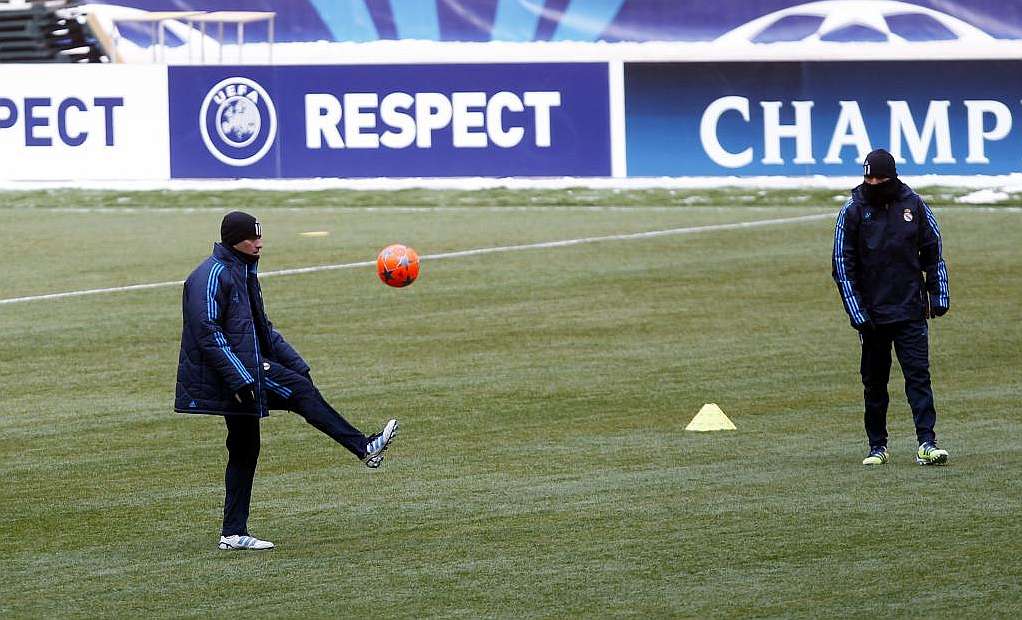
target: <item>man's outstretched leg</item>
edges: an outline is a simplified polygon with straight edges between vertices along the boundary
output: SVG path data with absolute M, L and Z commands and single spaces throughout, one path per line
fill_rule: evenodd
M 300 415 L 310 424 L 340 444 L 371 468 L 376 468 L 381 465 L 385 450 L 398 433 L 399 425 L 397 420 L 389 420 L 380 432 L 367 437 L 352 425 L 327 402 L 308 376 L 304 376 L 273 362 L 268 362 L 269 368 L 265 373 L 266 391 L 270 398 L 270 409 L 287 409 Z

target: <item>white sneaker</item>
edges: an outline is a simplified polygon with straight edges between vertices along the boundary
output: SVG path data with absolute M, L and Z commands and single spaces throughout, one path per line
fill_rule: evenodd
M 391 419 L 387 423 L 382 431 L 369 437 L 369 440 L 366 445 L 366 455 L 363 460 L 368 468 L 377 468 L 381 465 L 385 451 L 389 444 L 398 433 L 399 429 L 399 422 L 395 419 Z
M 275 548 L 274 543 L 258 539 L 254 537 L 245 535 L 234 535 L 230 536 L 221 536 L 217 547 L 221 550 L 266 550 Z

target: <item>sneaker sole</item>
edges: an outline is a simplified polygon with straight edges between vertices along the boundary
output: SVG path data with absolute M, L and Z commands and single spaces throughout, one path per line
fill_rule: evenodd
M 237 546 L 233 546 L 227 543 L 222 542 L 218 544 L 218 549 L 225 551 L 231 550 L 246 551 L 266 551 L 274 549 L 275 545 L 267 547 L 261 548 L 247 547 Z
M 239 547 L 231 546 L 225 543 L 218 544 L 218 549 L 225 551 L 231 550 L 242 551 L 268 551 L 274 549 L 275 547 L 258 548 L 248 547 Z
M 939 455 L 933 459 L 929 460 L 922 459 L 917 456 L 915 459 L 916 463 L 921 466 L 933 466 L 946 465 L 949 461 L 949 455 Z

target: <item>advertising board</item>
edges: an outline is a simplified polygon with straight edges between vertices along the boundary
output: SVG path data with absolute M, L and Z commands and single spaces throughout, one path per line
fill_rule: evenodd
M 90 65 L 2 65 L 0 72 L 0 180 L 125 179 L 164 179 L 169 177 L 167 72 L 166 67 Z
M 625 64 L 626 149 L 628 176 L 753 175 L 853 175 L 871 148 L 886 148 L 895 156 L 901 174 L 1005 174 L 1019 171 L 1022 160 L 1022 123 L 1014 121 L 1022 112 L 1022 84 L 1017 79 L 1022 62 L 1011 60 L 977 61 L 634 63 Z
M 175 178 L 431 177 L 462 176 L 609 176 L 610 168 L 608 71 L 606 63 L 533 63 L 525 64 L 486 64 L 230 67 L 170 67 L 171 174 Z

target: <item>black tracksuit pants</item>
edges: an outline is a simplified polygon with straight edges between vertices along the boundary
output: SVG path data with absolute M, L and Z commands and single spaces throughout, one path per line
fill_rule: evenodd
M 274 410 L 290 410 L 300 415 L 310 424 L 332 438 L 361 460 L 365 455 L 366 436 L 356 429 L 328 404 L 310 379 L 273 362 L 269 362 L 269 368 L 264 374 L 264 392 L 268 400 L 268 408 Z M 228 451 L 228 461 L 225 474 L 225 501 L 222 534 L 226 536 L 235 535 L 249 535 L 247 528 L 253 482 L 260 449 L 259 418 L 254 416 L 229 415 L 224 416 L 228 432 L 226 443 Z
M 929 371 L 928 350 L 928 326 L 925 320 L 913 320 L 875 326 L 875 330 L 862 334 L 862 352 L 860 369 L 864 388 L 865 411 L 864 416 L 865 429 L 871 448 L 886 446 L 888 436 L 886 423 L 889 398 L 887 387 L 892 363 L 891 356 L 892 343 L 905 378 L 905 392 L 913 415 L 918 442 L 934 441 L 935 410 Z

